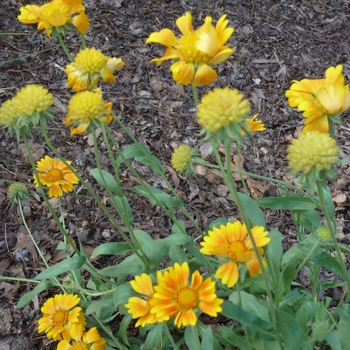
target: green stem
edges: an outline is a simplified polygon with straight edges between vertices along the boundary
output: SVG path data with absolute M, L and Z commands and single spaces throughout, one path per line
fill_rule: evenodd
M 192 85 L 192 90 L 194 102 L 196 107 L 197 107 L 199 103 L 198 94 L 197 87 Z
M 178 347 L 174 340 L 171 334 L 167 324 L 166 322 L 162 323 L 164 324 L 164 328 L 167 336 L 170 342 L 175 350 L 178 350 L 179 346 Z
M 226 169 L 222 164 L 220 156 L 215 146 L 212 143 L 213 151 L 218 163 L 225 182 L 228 188 L 230 193 L 236 204 L 241 215 L 243 223 L 244 223 L 247 229 L 248 235 L 250 239 L 257 259 L 261 270 L 266 289 L 269 305 L 272 322 L 275 332 L 276 339 L 281 349 L 283 349 L 282 343 L 278 332 L 278 328 L 276 314 L 275 312 L 273 299 L 270 287 L 266 270 L 264 267 L 260 253 L 251 230 L 251 223 L 247 216 L 245 211 L 239 199 L 238 194 L 232 174 L 230 163 L 230 157 L 226 156 Z M 229 155 L 231 151 L 231 143 L 225 141 L 226 155 Z
M 238 168 L 240 171 L 239 176 L 240 174 L 240 179 L 242 183 L 244 189 L 247 196 L 249 196 L 249 192 L 242 174 L 241 171 L 242 171 L 241 164 L 241 147 L 239 143 L 237 141 L 237 154 Z M 225 157 L 230 157 L 230 153 L 225 155 L 227 156 Z
M 85 37 L 82 33 L 80 36 L 81 37 L 82 47 L 84 50 L 86 48 L 86 44 Z
M 57 35 L 61 46 L 66 55 L 70 62 L 73 62 L 74 61 L 67 48 L 62 38 L 62 35 L 58 32 L 56 33 L 59 35 Z
M 23 278 L 12 277 L 4 276 L 0 275 L 0 281 L 4 280 L 11 281 L 16 281 L 28 283 L 34 283 L 39 284 L 41 282 L 40 280 L 36 280 Z
M 308 253 L 298 267 L 295 272 L 294 275 L 295 276 L 299 273 L 302 268 L 308 261 L 312 255 L 319 245 L 319 244 L 318 240 Z
M 321 207 L 324 214 L 331 237 L 334 248 L 336 252 L 337 258 L 339 263 L 345 280 L 347 284 L 347 290 L 345 291 L 346 297 L 346 302 L 349 302 L 350 292 L 349 294 L 350 284 L 350 277 L 348 273 L 344 262 L 342 257 L 340 248 L 337 240 L 336 233 L 336 228 L 329 214 L 325 198 L 324 191 L 324 187 L 321 181 L 317 180 L 317 186 L 318 194 L 320 198 Z

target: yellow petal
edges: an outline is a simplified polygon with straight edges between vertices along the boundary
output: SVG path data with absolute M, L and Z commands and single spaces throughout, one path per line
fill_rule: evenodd
M 192 17 L 191 13 L 187 12 L 186 13 L 186 14 L 177 19 L 176 23 L 178 27 L 183 35 L 193 32 Z
M 18 20 L 23 23 L 26 24 L 31 24 L 39 22 L 40 14 L 40 7 L 36 5 L 26 5 L 28 6 L 20 7 L 20 15 L 18 16 Z
M 209 64 L 218 64 L 224 61 L 234 53 L 234 50 L 229 48 L 225 48 L 217 53 L 209 62 Z
M 85 14 L 80 14 L 76 16 L 75 15 L 72 19 L 72 22 L 81 34 L 86 34 L 87 29 L 90 27 L 90 22 L 89 24 L 88 16 Z
M 178 61 L 171 66 L 170 69 L 173 75 L 173 79 L 179 84 L 183 85 L 187 85 L 191 83 L 193 79 L 195 73 L 195 69 L 193 63 L 187 63 L 183 61 Z
M 218 75 L 215 70 L 208 65 L 204 63 L 200 63 L 196 71 L 195 76 L 193 83 L 193 86 L 196 86 L 200 84 L 202 85 L 206 85 L 210 84 L 217 79 Z
M 161 32 L 156 32 L 152 33 L 146 41 L 146 43 L 158 43 L 169 47 L 178 45 L 177 44 L 177 40 L 174 33 L 170 30 L 170 29 L 166 28 L 159 31 Z

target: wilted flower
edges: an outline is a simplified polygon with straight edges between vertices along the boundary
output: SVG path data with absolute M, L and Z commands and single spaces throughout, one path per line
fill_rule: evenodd
M 18 204 L 23 200 L 27 200 L 29 196 L 29 192 L 27 187 L 25 184 L 19 183 L 12 183 L 9 187 L 7 191 L 7 195 L 9 199 L 10 200 L 14 203 Z
M 149 302 L 152 307 L 151 312 L 166 320 L 175 318 L 174 323 L 177 327 L 192 325 L 196 325 L 197 321 L 196 312 L 198 309 L 210 316 L 216 317 L 218 312 L 222 311 L 220 306 L 224 300 L 217 297 L 215 291 L 215 282 L 208 278 L 204 281 L 198 270 L 194 272 L 191 277 L 191 282 L 189 282 L 189 268 L 187 262 L 180 265 L 176 262 L 174 267 L 170 267 L 164 272 L 157 271 L 157 284 L 154 288 L 156 292 L 154 293 L 153 297 Z
M 188 145 L 180 145 L 179 147 L 174 150 L 173 155 L 172 153 L 171 163 L 176 172 L 180 173 L 184 172 L 191 162 L 191 147 Z
M 154 293 L 154 289 L 151 278 L 147 274 L 143 274 L 140 276 L 136 276 L 134 281 L 129 282 L 135 291 L 144 297 L 131 297 L 125 307 L 128 308 L 128 313 L 132 315 L 133 318 L 139 318 L 135 326 L 136 327 L 140 326 L 144 327 L 146 323 L 147 324 L 152 324 L 156 322 L 161 322 L 165 319 L 162 317 L 158 317 L 154 314 L 150 312 L 151 306 L 149 302 L 153 297 Z
M 200 250 L 203 254 L 216 256 L 220 258 L 224 258 L 223 263 L 218 269 L 215 275 L 215 278 L 221 279 L 222 283 L 227 285 L 230 288 L 235 285 L 238 280 L 239 275 L 238 264 L 242 263 L 247 266 L 250 276 L 254 276 L 259 273 L 262 273 L 251 239 L 250 240 L 246 226 L 237 220 L 235 223 L 229 223 L 222 225 L 218 228 L 214 227 L 213 230 L 208 231 L 208 235 L 204 237 L 204 241 L 199 244 L 203 247 Z M 269 233 L 261 226 L 254 226 L 251 230 L 254 240 L 261 256 L 264 267 L 267 265 L 263 258 L 263 251 L 262 247 L 269 243 L 270 238 L 266 237 Z
M 76 56 L 73 63 L 66 66 L 66 73 L 68 77 L 68 87 L 71 87 L 74 91 L 88 90 L 94 87 L 98 82 L 101 77 L 105 83 L 110 83 L 114 81 L 116 76 L 112 75 L 114 71 L 124 66 L 124 62 L 119 58 L 113 58 L 103 55 L 100 51 L 93 48 L 89 48 L 85 49 L 82 49 Z
M 45 30 L 48 36 L 51 36 L 52 32 L 65 33 L 65 29 L 70 29 L 70 24 L 73 24 L 81 34 L 85 34 L 90 25 L 87 15 L 85 13 L 86 10 L 83 4 L 83 0 L 54 0 L 41 6 L 33 5 L 28 5 L 20 8 L 20 14 L 18 18 L 19 21 L 26 24 L 31 24 L 38 23 L 38 30 Z
M 73 324 L 81 325 L 83 327 L 87 324 L 81 307 L 75 306 L 79 303 L 80 299 L 77 295 L 69 294 L 58 294 L 47 300 L 42 307 L 41 311 L 44 315 L 38 321 L 38 333 L 47 332 L 47 338 L 55 341 L 63 339 L 69 340 L 71 338 L 70 331 Z
M 257 132 L 266 130 L 265 126 L 261 120 L 257 119 L 258 113 L 251 118 L 247 118 L 246 121 L 245 127 L 251 132 Z
M 57 344 L 57 350 L 104 350 L 106 341 L 105 339 L 101 338 L 96 327 L 91 328 L 86 332 L 84 332 L 84 327 L 79 324 L 74 324 L 69 328 L 70 339 L 64 339 Z
M 335 67 L 330 67 L 326 70 L 324 79 L 317 79 L 313 80 L 307 79 L 303 79 L 300 81 L 294 81 L 290 88 L 286 93 L 288 100 L 290 106 L 298 108 L 298 110 L 303 112 L 303 115 L 306 119 L 304 123 L 306 125 L 302 132 L 315 131 L 319 131 L 323 133 L 328 133 L 334 127 L 329 128 L 330 124 L 336 121 L 340 122 L 339 114 L 347 110 L 350 106 L 350 96 L 349 85 L 344 86 L 344 78 L 342 74 L 343 66 L 339 65 Z
M 110 102 L 104 102 L 102 98 L 102 94 L 98 91 L 94 90 L 95 91 L 83 91 L 78 93 L 73 96 L 69 103 L 68 108 L 68 113 L 63 120 L 63 124 L 67 126 L 78 126 L 70 129 L 71 136 L 84 133 L 90 126 L 94 121 L 99 121 L 105 124 L 109 124 L 113 120 L 113 116 L 111 115 L 112 103 Z
M 218 76 L 214 68 L 217 64 L 226 60 L 234 51 L 230 48 L 224 45 L 233 33 L 234 29 L 228 26 L 228 21 L 225 14 L 220 18 L 215 27 L 212 24 L 212 17 L 206 16 L 204 23 L 198 30 L 194 30 L 192 24 L 192 16 L 188 11 L 185 15 L 177 19 L 176 23 L 182 34 L 183 35 L 177 39 L 174 33 L 169 29 L 163 29 L 159 32 L 152 33 L 146 41 L 146 43 L 158 43 L 167 47 L 163 57 L 151 60 L 151 62 L 156 62 L 158 66 L 165 60 L 171 59 L 175 60 L 170 69 L 173 75 L 173 79 L 180 84 L 187 85 L 191 83 L 194 87 L 199 84 L 206 85 L 212 83 Z
M 5 101 L 0 108 L 0 125 L 7 126 L 11 135 L 15 132 L 18 136 L 20 132 L 28 132 L 32 127 L 37 125 L 41 118 L 52 117 L 51 108 L 54 102 L 53 96 L 47 89 L 40 85 L 32 84 L 24 87 L 10 100 Z
M 73 191 L 74 187 L 73 185 L 78 183 L 79 181 L 75 174 L 65 165 L 62 161 L 54 159 L 48 156 L 44 156 L 46 157 L 37 162 L 36 168 L 38 172 L 38 176 L 40 181 L 42 185 L 49 187 L 49 197 L 61 197 L 63 194 L 63 192 L 69 192 Z M 35 173 L 33 176 L 36 187 L 40 187 L 39 186 Z M 71 161 L 67 161 L 68 164 L 71 164 Z

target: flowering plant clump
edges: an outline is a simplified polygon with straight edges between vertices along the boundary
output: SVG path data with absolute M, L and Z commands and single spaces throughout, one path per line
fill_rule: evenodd
M 36 169 L 38 173 L 38 178 L 42 185 L 49 187 L 49 197 L 61 197 L 63 193 L 72 192 L 74 188 L 73 185 L 78 183 L 79 181 L 76 175 L 69 169 L 65 163 L 59 160 L 54 159 L 48 156 L 46 156 L 38 162 Z M 36 187 L 39 187 L 38 180 L 35 174 L 33 176 Z M 71 164 L 71 161 L 67 161 L 66 160 L 67 164 Z
M 306 125 L 302 132 L 314 131 L 318 131 L 323 133 L 327 133 L 333 129 L 333 122 L 340 122 L 339 115 L 350 108 L 350 96 L 349 85 L 344 85 L 344 78 L 342 74 L 343 68 L 342 64 L 335 67 L 330 67 L 326 70 L 324 79 L 317 79 L 313 80 L 307 79 L 303 79 L 300 81 L 294 81 L 290 88 L 286 93 L 288 100 L 290 106 L 298 108 L 298 110 L 303 112 L 303 115 L 306 119 L 304 123 Z
M 9 280 L 36 286 L 21 297 L 17 304 L 18 309 L 33 301 L 41 292 L 54 288 L 62 291 L 44 302 L 41 310 L 43 314 L 38 321 L 38 332 L 57 342 L 57 350 L 150 349 L 276 349 L 347 348 L 350 313 L 350 277 L 345 263 L 349 248 L 338 242 L 333 193 L 327 185 L 327 179 L 335 174 L 340 151 L 334 136 L 333 124 L 350 105 L 350 94 L 342 73 L 342 66 L 328 67 L 324 79 L 295 81 L 286 93 L 290 106 L 302 111 L 306 119 L 303 133 L 289 145 L 287 159 L 293 175 L 300 174 L 300 178 L 284 181 L 243 170 L 244 157 L 258 161 L 248 138 L 265 129 L 264 123 L 251 113 L 249 99 L 236 89 L 218 87 L 205 93 L 199 103 L 197 85 L 211 84 L 218 76 L 216 65 L 228 59 L 234 51 L 227 44 L 233 32 L 224 14 L 214 26 L 209 15 L 199 29 L 193 30 L 191 13 L 187 13 L 175 21 L 182 34 L 178 37 L 169 29 L 151 33 L 146 42 L 166 45 L 165 56 L 151 60 L 159 65 L 165 60 L 172 59 L 171 72 L 176 83 L 191 84 L 197 120 L 204 136 L 193 149 L 185 143 L 175 149 L 169 161 L 174 169 L 161 163 L 112 110 L 112 102 L 104 102 L 98 82 L 111 83 L 115 80 L 114 71 L 125 65 L 121 59 L 104 55 L 98 48 L 86 48 L 85 37 L 81 35 L 82 47 L 72 57 L 64 43 L 66 30 L 74 25 L 81 34 L 90 26 L 82 0 L 54 0 L 41 6 L 31 5 L 21 7 L 19 21 L 28 24 L 35 23 L 50 36 L 57 37 L 70 63 L 66 64 L 67 86 L 76 91 L 69 102 L 63 125 L 69 127 L 71 136 L 89 132 L 88 143 L 94 156 L 90 163 L 97 165 L 87 174 L 76 170 L 50 141 L 57 128 L 51 128 L 49 138 L 46 118 L 54 118 L 54 96 L 42 85 L 28 85 L 0 107 L 0 125 L 22 138 L 34 173 L 34 184 L 13 183 L 8 187 L 7 198 L 14 203 L 40 262 L 35 261 L 30 265 L 43 268 L 33 279 L 0 276 L 0 281 Z M 54 235 L 62 237 L 56 247 L 39 247 L 40 234 L 33 235 L 23 208 L 32 192 L 29 186 L 39 187 L 44 202 L 37 211 L 49 218 Z M 110 239 L 103 233 L 91 253 L 79 232 L 88 221 L 70 213 L 70 199 L 84 200 L 99 215 L 92 220 L 97 233 L 102 219 L 118 239 Z M 40 139 L 56 158 L 46 156 L 35 163 L 27 135 L 38 123 L 41 128 Z M 288 250 L 282 244 L 284 237 L 276 222 L 267 219 L 275 209 L 287 219 L 291 211 L 288 229 L 296 239 Z M 205 197 L 212 201 L 216 214 L 222 211 L 215 202 L 225 205 L 233 218 L 216 217 L 210 223 L 202 210 Z M 264 189 L 259 180 L 277 186 L 275 198 L 253 192 L 253 187 Z M 133 143 L 122 149 L 116 140 L 113 119 L 119 132 Z M 336 288 L 343 293 L 340 301 L 324 298 L 324 291 Z M 308 268 L 310 284 L 304 287 L 297 276 L 304 267 Z M 141 217 L 136 220 L 134 204 L 152 210 L 152 215 L 136 212 Z M 73 198 L 60 200 L 64 193 L 73 192 L 79 183 L 79 189 Z M 204 176 L 210 181 L 210 196 L 205 193 Z M 156 220 L 165 221 L 155 235 Z M 320 277 L 324 267 L 331 278 Z M 50 248 L 58 250 L 53 260 Z M 181 180 L 184 191 L 177 191 Z M 178 177 L 174 170 L 187 176 Z M 42 199 L 35 193 L 35 202 Z M 186 202 L 181 199 L 190 193 Z M 48 197 L 43 188 L 48 187 Z
M 195 31 L 192 25 L 192 16 L 188 11 L 185 15 L 177 19 L 176 23 L 181 32 L 181 37 L 177 39 L 174 33 L 169 29 L 163 29 L 159 32 L 152 33 L 146 41 L 146 43 L 158 43 L 167 47 L 164 56 L 158 59 L 154 59 L 150 62 L 156 62 L 158 66 L 165 60 L 171 59 L 175 60 L 170 69 L 173 75 L 173 79 L 179 84 L 187 85 L 191 83 L 193 86 L 210 84 L 217 79 L 218 76 L 214 68 L 219 63 L 224 61 L 233 54 L 233 50 L 225 45 L 235 29 L 227 27 L 228 23 L 226 19 L 226 15 L 222 16 L 217 23 L 215 29 L 212 23 L 212 18 L 209 16 L 206 17 L 203 25 Z
M 116 76 L 112 75 L 114 71 L 124 66 L 124 62 L 119 58 L 113 58 L 103 55 L 100 51 L 93 48 L 88 48 L 80 51 L 75 58 L 73 63 L 66 66 L 66 72 L 68 80 L 68 87 L 71 87 L 74 91 L 88 90 L 93 88 L 98 82 L 101 77 L 105 83 L 110 83 L 114 81 Z
M 28 5 L 20 8 L 20 14 L 18 17 L 19 21 L 25 24 L 33 24 L 38 23 L 38 30 L 43 30 L 44 28 L 46 33 L 49 37 L 54 31 L 54 36 L 58 33 L 63 33 L 64 35 L 66 29 L 71 29 L 70 25 L 73 24 L 81 34 L 85 34 L 90 25 L 87 15 L 85 13 L 86 10 L 83 4 L 83 0 L 54 0 L 41 6 L 33 5 Z
M 113 120 L 113 116 L 111 115 L 112 103 L 103 101 L 101 91 L 97 89 L 93 91 L 83 91 L 78 93 L 73 96 L 68 105 L 68 112 L 66 116 L 63 120 L 63 124 L 67 126 L 77 126 L 70 129 L 71 136 L 82 134 L 91 126 L 94 121 L 98 121 L 108 125 Z

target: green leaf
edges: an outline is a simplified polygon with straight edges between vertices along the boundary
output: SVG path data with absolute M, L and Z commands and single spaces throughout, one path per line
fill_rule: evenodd
M 172 225 L 172 233 L 175 234 L 180 234 L 184 235 L 186 233 L 185 222 L 182 220 L 177 220 L 177 222 Z
M 134 254 L 130 256 L 129 256 L 125 259 L 119 264 L 115 266 L 109 266 L 101 270 L 100 273 L 105 276 L 112 277 L 117 277 L 121 278 L 124 275 L 131 275 L 136 276 L 134 275 L 139 275 L 144 272 L 144 266 L 143 262 L 139 259 L 139 257 Z
M 219 228 L 220 228 L 221 225 L 225 225 L 229 222 L 227 218 L 221 218 L 217 219 L 211 222 L 206 229 L 206 233 L 211 230 L 213 230 L 214 227 Z
M 129 244 L 123 243 L 113 242 L 109 242 L 111 243 L 104 243 L 96 247 L 93 251 L 91 255 L 91 259 L 92 259 L 100 255 L 112 255 L 116 256 L 123 255 L 131 251 L 131 248 Z
M 339 339 L 341 344 L 341 349 L 349 349 L 349 335 L 350 315 L 350 305 L 348 304 L 343 304 L 339 310 L 339 312 L 340 320 L 337 328 L 338 332 Z
M 177 246 L 173 245 L 175 246 L 171 246 L 169 250 L 169 257 L 171 260 L 173 264 L 177 262 L 178 263 L 181 265 L 183 263 L 187 261 L 187 257 L 183 250 L 180 246 L 176 245 Z
M 282 308 L 287 305 L 292 305 L 296 304 L 296 302 L 304 298 L 305 298 L 305 294 L 302 292 L 297 288 L 295 288 L 284 296 L 283 300 L 281 300 L 279 304 L 279 308 L 283 309 Z
M 280 270 L 283 255 L 282 242 L 282 235 L 277 228 L 269 232 L 268 236 L 271 240 L 270 241 L 265 248 L 265 257 L 267 261 L 269 270 L 270 270 L 274 277 L 274 282 L 279 283 L 281 274 Z M 274 286 L 275 290 L 279 286 Z
M 115 179 L 113 175 L 108 172 L 101 169 L 101 175 L 98 168 L 90 169 L 90 173 L 96 180 L 101 187 L 106 189 L 107 187 L 118 196 L 123 196 L 123 193 L 120 187 Z
M 152 329 L 148 334 L 146 340 L 142 349 L 145 350 L 149 350 L 156 349 L 160 348 L 160 347 L 162 340 L 162 335 L 163 331 L 164 323 L 161 322 L 156 324 L 155 328 Z
M 99 319 L 101 319 L 101 315 L 102 309 L 107 309 L 111 311 L 107 317 L 109 317 L 114 311 L 114 307 L 112 296 L 111 294 L 106 294 L 108 295 L 104 295 L 101 299 L 91 301 L 85 312 L 86 315 L 90 315 L 94 313 Z
M 253 314 L 257 316 L 263 320 L 267 322 L 269 322 L 269 311 L 266 307 L 266 306 L 259 302 L 258 301 L 254 295 L 244 292 L 246 291 L 242 291 L 240 292 L 241 302 L 242 308 L 245 312 Z M 229 301 L 230 301 L 235 304 L 238 304 L 239 300 L 239 294 L 238 292 L 234 292 L 229 296 Z
M 259 203 L 243 193 L 238 192 L 238 196 L 241 203 L 245 212 L 249 215 L 249 219 L 250 219 L 253 226 L 262 226 L 266 229 L 266 223 L 264 214 L 260 208 Z
M 160 162 L 144 145 L 134 143 L 134 144 L 130 145 L 123 150 L 122 154 L 125 159 L 133 158 L 137 161 L 143 164 L 151 167 L 157 174 L 161 175 L 165 174 L 165 170 Z M 117 166 L 118 167 L 123 163 L 123 159 L 120 155 L 116 160 Z
M 114 196 L 113 198 L 109 198 L 109 201 L 114 205 L 118 212 L 123 222 L 129 224 L 129 226 L 131 226 L 133 222 L 133 216 L 131 208 L 126 196 L 124 195 L 122 196 Z
M 157 243 L 148 233 L 142 230 L 134 230 L 134 235 L 135 235 L 140 246 L 141 246 L 143 251 L 149 259 L 155 269 L 157 268 L 159 264 L 163 257 L 162 251 L 158 248 Z
M 282 311 L 283 310 L 276 309 L 275 311 L 277 320 L 278 328 L 284 335 L 284 350 L 298 350 L 302 349 L 302 345 L 304 338 L 304 334 L 303 330 L 292 315 Z
M 285 209 L 288 210 L 311 210 L 315 209 L 318 205 L 311 198 L 299 196 L 286 196 L 284 197 L 274 197 L 262 198 L 256 199 L 256 203 L 263 208 L 267 208 L 281 210 Z
M 208 326 L 203 333 L 201 343 L 200 350 L 206 350 L 210 349 L 214 350 L 215 349 L 219 349 L 221 348 L 216 345 L 219 345 L 215 342 L 214 341 L 214 335 L 211 327 L 209 326 Z
M 329 187 L 328 186 L 324 188 L 324 192 L 325 198 L 326 203 L 328 212 L 331 218 L 334 218 L 335 213 L 334 212 L 334 204 L 331 191 Z
M 156 240 L 156 242 L 160 250 L 161 249 L 168 248 L 176 245 L 178 246 L 182 245 L 183 246 L 190 244 L 193 244 L 193 238 L 187 235 L 183 234 L 173 234 L 163 239 Z
M 130 323 L 132 319 L 132 315 L 130 314 L 126 314 L 123 318 L 121 323 L 119 325 L 119 329 L 117 335 L 120 340 L 125 344 L 129 346 L 131 346 L 130 345 L 128 337 L 128 328 Z
M 198 331 L 197 327 L 193 326 L 187 326 L 185 330 L 185 337 L 184 337 L 186 345 L 188 346 L 189 350 L 196 350 L 200 349 L 200 344 L 198 335 Z
M 131 283 L 124 283 L 117 287 L 115 291 L 113 293 L 113 300 L 115 308 L 116 308 L 121 304 L 126 304 L 131 296 L 133 292 L 133 290 L 130 284 Z
M 39 283 L 38 283 L 36 287 L 31 291 L 23 295 L 19 300 L 16 306 L 16 308 L 21 308 L 23 307 L 33 300 L 34 297 L 52 286 L 52 282 L 51 282 L 47 280 L 43 280 Z
M 240 349 L 241 350 L 247 350 L 251 349 L 251 348 L 248 343 L 245 336 L 241 336 L 237 335 L 234 331 L 224 326 L 220 326 L 216 328 L 216 331 L 218 331 L 223 339 L 222 338 L 222 343 L 226 344 L 228 343 Z
M 137 194 L 145 197 L 150 200 L 150 201 L 153 205 L 157 205 L 161 204 L 166 206 L 170 209 L 169 210 L 173 211 L 174 207 L 183 207 L 183 204 L 181 200 L 177 198 L 175 198 L 168 194 L 158 189 L 151 186 L 135 186 L 130 190 L 133 192 Z
M 300 225 L 302 226 L 310 232 L 315 232 L 317 228 L 321 227 L 321 223 L 318 215 L 316 211 L 314 210 L 306 210 L 298 211 L 300 210 L 296 210 L 292 213 L 296 215 L 296 222 Z
M 84 264 L 86 260 L 85 256 L 80 256 L 76 255 L 76 256 L 64 260 L 46 269 L 39 274 L 33 279 L 38 280 L 50 279 L 51 278 L 75 269 L 80 269 Z

